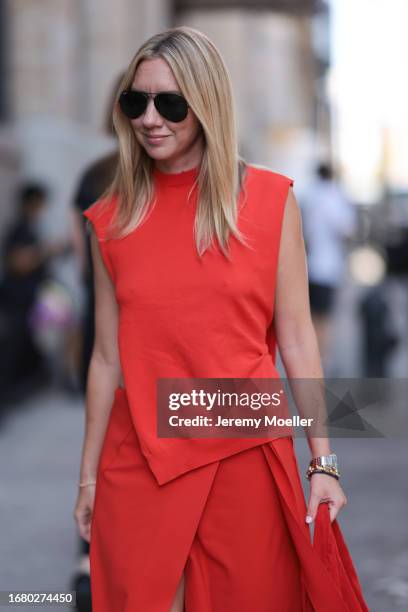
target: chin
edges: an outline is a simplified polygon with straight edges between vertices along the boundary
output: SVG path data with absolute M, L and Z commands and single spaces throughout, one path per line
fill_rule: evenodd
M 147 146 L 145 149 L 148 155 L 152 158 L 156 160 L 165 160 L 170 158 L 173 157 L 173 156 L 175 152 L 166 148 L 167 147 L 151 147 L 147 148 Z

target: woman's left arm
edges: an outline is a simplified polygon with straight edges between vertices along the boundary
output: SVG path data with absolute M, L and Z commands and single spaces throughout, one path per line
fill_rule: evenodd
M 274 312 L 274 320 L 277 344 L 288 379 L 324 379 L 319 349 L 310 311 L 307 264 L 300 209 L 292 189 L 290 187 L 285 207 L 281 233 Z M 310 480 L 311 486 L 307 515 L 314 521 L 320 501 L 329 501 L 330 517 L 332 522 L 340 510 L 348 502 L 337 480 L 330 475 L 322 474 L 313 474 Z M 312 457 L 331 454 L 329 437 L 308 437 L 308 442 Z M 326 414 L 326 407 L 322 404 L 319 411 L 320 415 Z M 311 416 L 302 413 L 302 406 L 297 406 L 302 416 Z

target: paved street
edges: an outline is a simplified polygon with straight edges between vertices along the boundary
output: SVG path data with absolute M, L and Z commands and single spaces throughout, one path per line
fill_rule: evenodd
M 72 514 L 75 501 L 84 420 L 82 403 L 65 397 L 59 392 L 40 393 L 28 403 L 15 410 L 13 415 L 2 423 L 0 431 L 0 461 L 2 476 L 0 494 L 1 522 L 1 558 L 0 589 L 67 590 L 77 552 L 78 543 Z M 408 609 L 408 547 L 406 477 L 407 462 L 406 438 L 393 439 L 335 439 L 331 444 L 341 461 L 342 481 L 349 503 L 340 515 L 339 520 L 362 582 L 366 598 L 374 612 L 401 612 Z M 305 439 L 297 439 L 301 469 L 307 467 L 308 457 Z M 55 606 L 43 609 L 62 610 Z
M 0 493 L 1 520 L 0 559 L 0 590 L 67 590 L 77 550 L 77 541 L 74 521 L 72 516 L 77 492 L 76 485 L 78 476 L 83 424 L 83 414 L 82 403 L 74 402 L 60 393 L 40 393 L 30 403 L 15 409 L 15 415 L 3 422 L 0 434 L 0 459 L 2 478 Z M 52 606 L 43 609 L 60 611 L 65 608 Z M 33 609 L 25 606 L 21 609 Z

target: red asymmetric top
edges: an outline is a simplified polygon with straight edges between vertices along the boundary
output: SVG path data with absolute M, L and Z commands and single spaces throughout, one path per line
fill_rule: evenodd
M 301 565 L 306 597 L 298 609 L 307 612 L 368 612 L 352 560 L 336 520 L 331 523 L 327 504 L 321 503 L 316 517 L 313 548 L 310 541 L 309 526 L 305 524 L 306 507 L 292 437 L 286 438 L 166 438 L 157 436 L 157 378 L 280 378 L 275 363 L 276 343 L 274 323 L 274 305 L 278 258 L 284 209 L 292 179 L 250 164 L 247 168 L 244 189 L 240 196 L 238 227 L 247 238 L 251 249 L 231 237 L 230 261 L 218 250 L 207 250 L 201 258 L 197 253 L 193 231 L 197 199 L 197 188 L 187 197 L 198 175 L 198 168 L 173 175 L 155 170 L 156 204 L 141 225 L 124 238 L 104 240 L 106 229 L 117 204 L 117 198 L 107 201 L 99 200 L 83 213 L 93 223 L 103 259 L 113 284 L 119 308 L 118 344 L 127 402 L 131 417 L 131 427 L 126 436 L 135 429 L 143 455 L 158 484 L 162 485 L 189 471 L 261 444 L 276 484 L 289 532 Z
M 240 210 L 237 224 L 253 248 L 248 248 L 235 238 L 231 237 L 230 262 L 219 249 L 207 250 L 201 258 L 197 253 L 193 231 L 197 199 L 196 187 L 188 201 L 189 193 L 198 175 L 198 168 L 175 174 L 166 174 L 156 169 L 153 174 L 158 200 L 145 221 L 125 238 L 102 240 L 117 201 L 113 198 L 104 208 L 100 199 L 83 213 L 93 223 L 103 259 L 113 283 L 119 308 L 118 344 L 124 382 L 134 425 L 142 451 L 158 483 L 162 484 L 192 469 L 264 443 L 273 438 L 161 438 L 157 437 L 156 382 L 158 378 L 280 378 L 275 363 L 276 344 L 273 318 L 277 265 L 284 206 L 293 180 L 264 168 L 248 165 L 239 207 L 245 194 L 244 206 Z

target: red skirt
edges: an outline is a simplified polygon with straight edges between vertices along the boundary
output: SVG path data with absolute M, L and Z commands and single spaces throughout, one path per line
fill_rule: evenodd
M 336 520 L 331 524 L 327 504 L 320 504 L 312 546 L 309 527 L 305 522 L 306 507 L 292 438 L 279 438 L 193 470 L 163 485 L 158 484 L 141 451 L 130 413 L 125 390 L 117 388 L 99 463 L 90 542 L 91 585 L 93 612 L 169 612 L 181 577 L 185 571 L 185 612 L 310 612 L 359 612 L 367 609 L 353 564 Z

